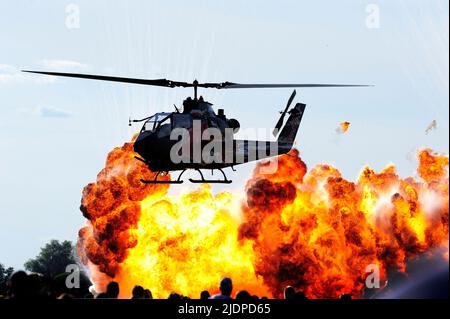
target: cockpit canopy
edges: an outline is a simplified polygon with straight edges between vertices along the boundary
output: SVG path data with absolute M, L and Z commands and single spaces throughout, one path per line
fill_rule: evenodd
M 156 132 L 158 137 L 165 137 L 170 135 L 171 130 L 177 128 L 181 128 L 190 129 L 192 126 L 192 117 L 190 114 L 176 113 L 168 113 L 164 112 L 162 113 L 158 113 L 148 118 L 144 124 L 142 128 L 141 132 L 149 132 L 153 133 Z
M 162 124 L 166 122 L 168 123 L 166 124 L 170 124 L 170 117 L 172 113 L 164 112 L 160 112 L 162 113 L 157 113 L 154 115 L 148 118 L 144 124 L 142 131 L 148 131 L 153 132 Z

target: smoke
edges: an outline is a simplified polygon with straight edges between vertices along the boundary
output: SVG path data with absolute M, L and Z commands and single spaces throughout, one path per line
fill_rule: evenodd
M 425 131 L 426 136 L 427 135 L 432 131 L 436 130 L 437 128 L 437 121 L 435 120 L 433 120 L 428 126 Z
M 267 161 L 258 163 L 245 188 L 245 197 L 226 192 L 214 195 L 208 185 L 174 196 L 167 196 L 168 185 L 143 185 L 139 179 L 152 179 L 155 174 L 135 158 L 131 142 L 123 146 L 116 148 L 108 155 L 105 167 L 97 176 L 97 180 L 84 188 L 80 209 L 87 220 L 87 225 L 79 231 L 78 253 L 83 263 L 89 267 L 97 291 L 102 291 L 106 283 L 113 279 L 121 284 L 122 297 L 128 297 L 133 285 L 140 284 L 150 289 L 157 298 L 165 298 L 170 292 L 175 291 L 196 298 L 203 289 L 215 292 L 221 276 L 232 276 L 236 292 L 242 289 L 271 297 L 280 297 L 285 286 L 291 285 L 311 298 L 336 298 L 346 292 L 357 298 L 363 296 L 367 265 L 374 265 L 379 268 L 381 281 L 385 281 L 389 269 L 405 272 L 408 259 L 448 242 L 448 156 L 438 155 L 427 149 L 419 152 L 418 180 L 398 177 L 393 164 L 378 173 L 365 166 L 356 182 L 345 180 L 337 168 L 324 164 L 308 169 L 296 150 L 271 160 L 278 160 L 278 170 L 272 174 L 263 174 Z
M 430 150 L 421 150 L 418 155 L 420 164 L 417 172 L 424 182 L 416 181 L 411 178 L 402 179 L 396 174 L 394 166 L 389 166 L 378 174 L 366 166 L 356 183 L 343 179 L 338 170 L 328 165 L 318 165 L 305 174 L 306 165 L 296 156 L 288 158 L 291 164 L 291 172 L 303 172 L 294 179 L 289 173 L 275 176 L 260 176 L 257 172 L 261 164 L 257 165 L 254 176 L 247 184 L 247 204 L 244 209 L 245 222 L 240 226 L 240 236 L 254 241 L 254 249 L 256 256 L 255 271 L 264 278 L 265 284 L 269 286 L 273 295 L 279 297 L 286 286 L 291 285 L 312 298 L 336 298 L 347 292 L 359 298 L 365 288 L 366 266 L 374 264 L 379 267 L 383 281 L 389 268 L 404 272 L 407 260 L 433 247 L 439 247 L 448 240 L 448 157 L 436 155 Z M 430 198 L 434 204 L 430 206 Z

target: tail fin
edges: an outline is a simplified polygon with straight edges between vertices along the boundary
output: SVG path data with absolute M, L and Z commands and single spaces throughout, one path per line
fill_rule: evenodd
M 289 144 L 291 148 L 293 144 L 298 131 L 299 126 L 305 109 L 307 105 L 302 103 L 297 103 L 293 109 L 289 111 L 289 117 L 285 125 L 282 129 L 279 135 L 277 140 L 279 144 Z

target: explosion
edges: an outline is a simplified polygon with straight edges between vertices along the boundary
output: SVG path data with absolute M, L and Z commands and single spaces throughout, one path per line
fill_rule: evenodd
M 176 196 L 167 195 L 169 185 L 143 185 L 139 179 L 152 179 L 155 174 L 134 158 L 133 145 L 127 142 L 124 146 L 116 148 L 108 155 L 105 168 L 98 174 L 97 181 L 86 186 L 83 191 L 81 210 L 89 223 L 79 231 L 78 253 L 82 262 L 89 267 L 96 290 L 103 291 L 105 283 L 113 279 L 121 284 L 121 297 L 129 297 L 132 287 L 138 284 L 150 289 L 156 298 L 166 298 L 171 291 L 197 298 L 203 289 L 216 294 L 219 280 L 224 276 L 231 276 L 236 291 L 245 289 L 255 294 L 279 298 L 287 284 L 303 291 L 308 298 L 336 298 L 345 292 L 361 298 L 367 275 L 366 266 L 377 265 L 384 280 L 389 270 L 405 271 L 406 261 L 434 248 L 448 245 L 449 192 L 448 157 L 435 154 L 429 149 L 420 150 L 418 173 L 420 180 L 413 178 L 400 179 L 392 165 L 377 173 L 368 167 L 364 168 L 356 182 L 346 181 L 337 169 L 329 165 L 317 165 L 308 171 L 297 151 L 257 164 L 252 177 L 247 183 L 245 197 L 226 192 L 214 195 L 208 185 L 202 185 L 199 189 Z M 272 165 L 275 160 L 278 168 L 274 173 L 266 174 L 268 165 Z
M 357 182 L 353 183 L 342 178 L 338 170 L 328 165 L 318 165 L 306 173 L 306 166 L 294 150 L 290 155 L 279 158 L 278 166 L 284 168 L 271 175 L 261 175 L 257 172 L 266 164 L 258 164 L 252 179 L 247 184 L 247 205 L 244 210 L 246 220 L 240 225 L 240 238 L 252 240 L 257 258 L 255 264 L 256 274 L 262 276 L 274 295 L 280 296 L 283 288 L 290 285 L 302 290 L 311 298 L 336 298 L 345 292 L 359 298 L 365 283 L 367 265 L 378 265 L 383 278 L 389 269 L 396 268 L 403 271 L 407 260 L 433 247 L 437 247 L 448 241 L 448 172 L 448 157 L 434 155 L 430 150 L 419 151 L 419 175 L 426 183 L 417 182 L 412 178 L 403 180 L 396 174 L 394 166 L 389 166 L 378 174 L 368 167 L 363 169 Z M 288 171 L 298 172 L 294 177 Z
M 166 298 L 170 292 L 180 292 L 185 295 L 198 296 L 203 289 L 218 292 L 217 285 L 223 275 L 233 276 L 234 284 L 262 294 L 270 294 L 261 279 L 256 276 L 253 265 L 254 258 L 251 241 L 238 241 L 239 214 L 239 200 L 228 193 L 213 195 L 208 185 L 203 185 L 196 191 L 185 194 L 180 197 L 167 197 L 168 184 L 143 185 L 139 179 L 153 179 L 155 174 L 149 171 L 145 165 L 135 159 L 132 144 L 127 142 L 123 147 L 114 149 L 108 156 L 105 168 L 99 173 L 96 183 L 91 183 L 84 188 L 81 206 L 81 211 L 90 222 L 79 231 L 78 253 L 83 263 L 90 267 L 97 291 L 103 291 L 105 284 L 113 278 L 119 282 L 125 298 L 135 284 L 150 288 L 155 298 Z

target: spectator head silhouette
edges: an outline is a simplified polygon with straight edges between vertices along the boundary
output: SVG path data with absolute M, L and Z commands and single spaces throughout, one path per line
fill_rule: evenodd
M 177 293 L 171 293 L 168 298 L 168 300 L 180 300 L 182 299 L 181 295 L 180 295 Z
M 14 299 L 20 299 L 25 298 L 27 297 L 28 289 L 28 276 L 26 272 L 24 271 L 16 271 L 10 276 L 9 281 L 9 298 Z
M 221 280 L 220 285 L 220 290 L 222 295 L 226 296 L 230 296 L 233 288 L 231 278 L 225 277 Z
M 299 291 L 295 293 L 294 299 L 299 300 L 306 300 L 308 299 L 305 295 L 303 291 Z
M 350 300 L 352 299 L 351 294 L 342 294 L 340 297 L 341 300 Z
M 144 292 L 144 299 L 153 299 L 153 297 L 151 291 L 149 289 L 145 289 Z
M 30 297 L 35 298 L 44 297 L 44 291 L 43 293 L 44 287 L 42 277 L 40 274 L 34 273 L 30 273 L 32 274 L 28 274 L 27 285 L 27 291 L 28 289 L 27 295 Z
M 119 285 L 117 282 L 113 281 L 112 281 L 107 285 L 107 289 L 106 294 L 107 294 L 109 298 L 118 298 L 119 292 Z
M 294 299 L 295 297 L 296 292 L 294 288 L 291 286 L 287 286 L 284 291 L 284 299 Z
M 138 285 L 136 285 L 132 290 L 132 299 L 143 299 L 144 297 L 145 292 L 143 287 Z
M 210 293 L 206 290 L 205 290 L 201 292 L 200 297 L 201 300 L 209 299 L 210 297 Z
M 236 295 L 236 299 L 239 300 L 245 300 L 249 301 L 251 298 L 251 296 L 248 291 L 244 290 L 239 291 Z

